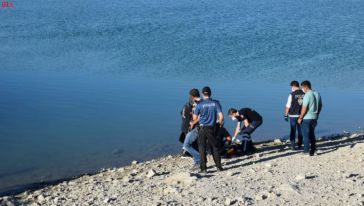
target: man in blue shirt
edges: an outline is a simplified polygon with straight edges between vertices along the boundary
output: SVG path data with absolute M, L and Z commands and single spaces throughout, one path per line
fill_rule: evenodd
M 316 145 L 315 128 L 317 125 L 317 120 L 321 111 L 322 107 L 322 103 L 320 95 L 317 91 L 313 91 L 311 88 L 311 83 L 306 80 L 301 83 L 302 88 L 305 93 L 303 100 L 302 108 L 301 113 L 298 119 L 298 123 L 301 124 L 302 131 L 304 140 L 304 153 L 309 153 L 310 156 L 313 156 L 316 150 Z
M 210 145 L 212 149 L 213 158 L 216 165 L 218 171 L 222 171 L 223 169 L 221 165 L 221 158 L 219 148 L 219 144 L 217 136 L 217 117 L 220 126 L 223 126 L 224 117 L 221 108 L 219 101 L 211 99 L 211 89 L 208 87 L 204 87 L 202 90 L 203 96 L 203 100 L 196 106 L 193 117 L 193 123 L 199 122 L 200 128 L 198 134 L 198 139 L 199 149 L 201 160 L 200 165 L 201 173 L 207 173 L 206 168 L 206 164 L 207 160 L 206 155 L 206 148 L 207 140 Z

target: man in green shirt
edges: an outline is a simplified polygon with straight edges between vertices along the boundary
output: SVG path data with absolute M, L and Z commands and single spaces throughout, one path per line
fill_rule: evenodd
M 313 91 L 310 82 L 306 80 L 301 83 L 302 88 L 305 93 L 302 106 L 301 113 L 298 119 L 298 123 L 301 124 L 302 131 L 304 140 L 304 153 L 309 153 L 312 157 L 316 150 L 316 145 L 315 128 L 317 125 L 317 121 L 322 108 L 322 103 L 320 95 L 317 91 Z

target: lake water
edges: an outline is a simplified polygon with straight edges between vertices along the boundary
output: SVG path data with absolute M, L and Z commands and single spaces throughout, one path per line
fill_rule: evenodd
M 348 131 L 355 131 L 363 127 L 364 75 L 364 1 L 352 0 L 300 0 L 296 1 L 280 0 L 272 1 L 268 0 L 188 1 L 152 0 L 71 1 L 67 0 L 52 2 L 34 1 L 14 1 L 14 8 L 0 8 L 0 194 L 32 183 L 54 180 L 84 173 L 97 171 L 103 168 L 122 166 L 133 160 L 147 160 L 166 154 L 179 153 L 181 146 L 178 141 L 180 122 L 180 111 L 188 96 L 188 92 L 192 87 L 201 88 L 206 85 L 211 86 L 214 98 L 220 100 L 225 113 L 229 107 L 253 107 L 264 116 L 264 125 L 252 136 L 256 141 L 288 136 L 288 125 L 283 119 L 283 111 L 289 90 L 289 84 L 292 79 L 302 80 L 311 79 L 315 89 L 321 91 L 324 107 L 317 131 L 319 136 Z M 226 119 L 226 127 L 232 132 L 233 122 Z

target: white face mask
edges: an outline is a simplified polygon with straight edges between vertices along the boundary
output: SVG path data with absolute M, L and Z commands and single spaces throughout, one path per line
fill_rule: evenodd
M 230 118 L 234 121 L 237 119 L 235 118 L 237 117 L 233 116 Z

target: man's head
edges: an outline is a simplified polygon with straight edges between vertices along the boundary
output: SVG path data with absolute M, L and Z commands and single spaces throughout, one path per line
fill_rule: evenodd
M 194 89 L 191 89 L 189 93 L 190 97 L 191 100 L 194 101 L 198 101 L 200 98 L 200 94 L 198 90 L 199 89 L 192 88 Z
M 230 108 L 228 111 L 228 114 L 229 116 L 233 121 L 236 120 L 239 115 L 238 111 L 234 108 Z
M 311 85 L 310 81 L 306 80 L 302 82 L 301 85 L 303 92 L 305 92 L 305 93 L 309 91 L 310 89 L 311 91 Z
M 299 82 L 295 80 L 293 80 L 290 84 L 292 91 L 296 91 L 295 90 L 299 89 Z
M 204 99 L 207 99 L 211 97 L 211 91 L 210 87 L 206 86 L 202 89 L 202 91 Z

